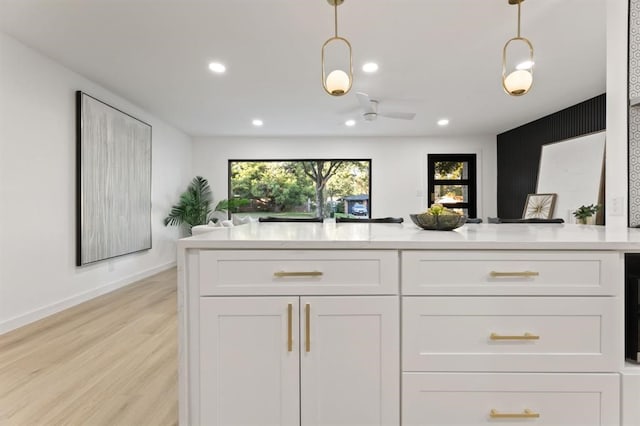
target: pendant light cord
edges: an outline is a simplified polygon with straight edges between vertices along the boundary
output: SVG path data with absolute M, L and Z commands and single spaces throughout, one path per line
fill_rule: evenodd
M 338 0 L 335 0 L 334 3 L 334 20 L 335 36 L 337 39 L 338 35 L 338 25 L 337 14 Z
M 520 24 L 521 18 L 520 20 L 521 12 L 521 8 L 520 10 L 521 4 L 521 0 L 518 0 L 518 20 L 517 33 L 517 37 L 520 38 L 521 31 L 520 30 L 521 26 Z

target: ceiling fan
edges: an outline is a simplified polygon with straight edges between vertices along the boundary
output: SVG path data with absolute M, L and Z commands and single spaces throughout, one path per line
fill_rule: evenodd
M 362 115 L 365 121 L 375 121 L 378 116 L 395 119 L 411 120 L 415 117 L 415 113 L 411 112 L 378 112 L 379 101 L 371 98 L 366 94 L 361 92 L 357 92 L 356 95 L 363 110 Z

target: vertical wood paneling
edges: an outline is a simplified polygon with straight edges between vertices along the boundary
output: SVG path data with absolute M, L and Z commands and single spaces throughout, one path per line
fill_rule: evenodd
M 603 130 L 606 128 L 606 93 L 498 135 L 497 140 L 497 211 L 500 218 L 512 219 L 521 217 L 528 193 L 535 193 L 540 156 L 542 145 Z

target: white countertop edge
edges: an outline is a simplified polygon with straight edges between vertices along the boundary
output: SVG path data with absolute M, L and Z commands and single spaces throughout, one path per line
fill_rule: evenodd
M 439 250 L 583 250 L 640 251 L 640 229 L 620 228 L 609 228 L 602 226 L 563 224 L 469 224 L 453 231 L 424 231 L 411 224 L 344 224 L 256 223 L 211 232 L 179 240 L 178 249 L 326 249 L 366 249 Z

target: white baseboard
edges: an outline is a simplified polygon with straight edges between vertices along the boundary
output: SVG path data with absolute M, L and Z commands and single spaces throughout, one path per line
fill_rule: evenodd
M 8 332 L 79 304 L 115 290 L 176 266 L 176 262 L 173 261 L 117 280 L 102 286 L 79 294 L 43 307 L 15 317 L 11 318 L 0 323 L 0 335 L 4 334 Z

